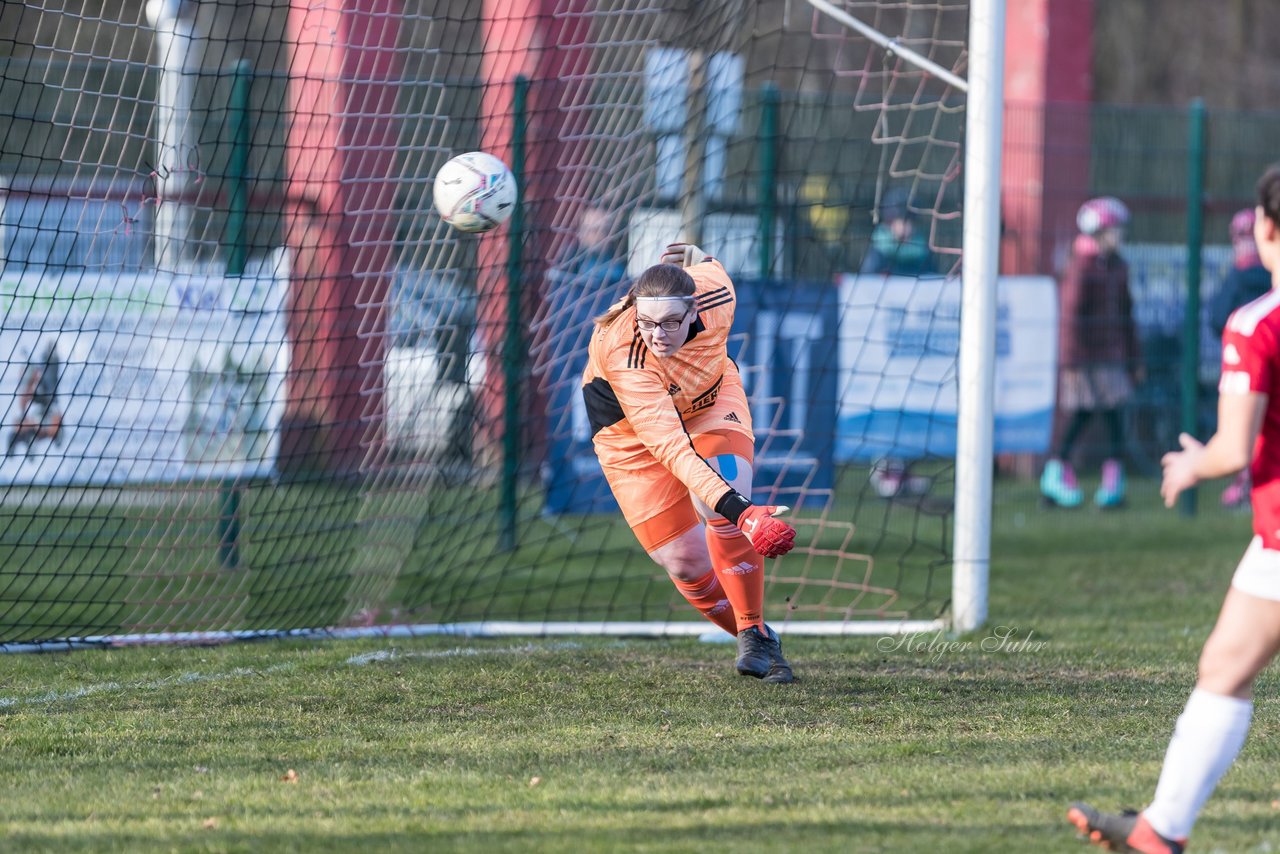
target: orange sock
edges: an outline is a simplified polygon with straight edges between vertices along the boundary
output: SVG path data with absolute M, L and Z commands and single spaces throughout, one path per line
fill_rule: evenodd
M 713 570 L 700 579 L 689 581 L 672 578 L 674 584 L 687 601 L 707 618 L 730 634 L 737 634 L 737 625 L 733 607 L 727 598 L 719 580 L 717 573 Z
M 723 520 L 716 522 L 707 522 L 706 539 L 714 568 L 733 607 L 738 633 L 754 625 L 764 632 L 762 612 L 764 588 L 763 558 L 751 547 L 750 543 L 733 524 Z

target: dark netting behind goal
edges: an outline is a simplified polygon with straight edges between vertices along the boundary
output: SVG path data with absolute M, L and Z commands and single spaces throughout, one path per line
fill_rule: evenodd
M 640 548 L 614 506 L 594 458 L 578 387 L 591 323 L 673 239 L 691 239 L 725 262 L 740 291 L 732 353 L 744 373 L 757 435 L 756 498 L 793 507 L 800 547 L 767 566 L 770 622 L 835 631 L 942 624 L 950 598 L 959 301 L 960 163 L 965 93 L 847 25 L 849 16 L 963 77 L 968 6 L 951 2 L 662 2 L 658 0 L 131 0 L 110 4 L 3 1 L 0 23 L 0 642 L 395 625 L 496 630 L 700 631 L 706 628 Z M 519 177 L 522 208 L 505 226 L 479 237 L 451 230 L 432 208 L 432 177 L 451 156 L 474 149 L 499 155 Z

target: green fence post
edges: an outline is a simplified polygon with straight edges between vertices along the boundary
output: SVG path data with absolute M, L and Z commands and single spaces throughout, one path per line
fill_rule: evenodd
M 251 63 L 243 59 L 236 63 L 229 102 L 227 123 L 231 140 L 231 147 L 226 173 L 228 213 L 224 242 L 227 277 L 242 277 L 247 264 L 248 167 L 250 143 L 249 104 L 252 75 Z M 242 489 L 234 478 L 223 478 L 219 492 L 218 541 L 218 555 L 220 563 L 226 570 L 240 567 L 240 545 Z
M 237 569 L 240 564 L 239 538 L 241 527 L 240 509 L 242 489 L 232 480 L 224 480 L 220 495 L 220 506 L 218 524 L 219 545 L 218 552 L 220 563 L 225 569 Z
M 1198 433 L 1199 394 L 1200 296 L 1203 232 L 1203 206 L 1205 173 L 1206 113 L 1203 100 L 1197 98 L 1190 104 L 1188 138 L 1187 259 L 1187 287 L 1184 311 L 1181 396 L 1182 400 L 1181 431 L 1194 435 Z M 1182 493 L 1179 502 L 1180 513 L 1185 516 L 1192 516 L 1196 514 L 1197 490 L 1191 489 Z
M 519 465 L 520 393 L 523 365 L 521 323 L 521 295 L 522 249 L 524 237 L 523 204 L 527 115 L 528 78 L 521 74 L 515 78 L 513 102 L 513 126 L 511 148 L 511 167 L 518 190 L 517 200 L 512 212 L 508 235 L 506 330 L 504 345 L 504 401 L 503 468 L 500 502 L 500 547 L 506 551 L 514 550 L 517 539 L 517 485 Z
M 777 87 L 771 82 L 767 82 L 761 92 L 760 167 L 761 172 L 759 192 L 759 223 L 758 230 L 759 244 L 758 257 L 760 279 L 768 279 L 773 273 L 774 230 L 776 203 L 778 128 L 779 94 Z
M 247 178 L 250 142 L 249 101 L 253 69 L 247 60 L 240 60 L 235 67 L 227 120 L 231 141 L 231 146 L 226 175 L 228 211 L 224 242 L 226 257 L 226 275 L 231 276 L 242 276 L 246 267 L 248 251 L 247 239 L 248 187 Z

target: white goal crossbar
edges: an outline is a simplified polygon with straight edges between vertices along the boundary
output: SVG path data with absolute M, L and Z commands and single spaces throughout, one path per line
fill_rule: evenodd
M 814 8 L 856 31 L 868 39 L 891 53 L 899 56 L 940 79 L 961 92 L 968 92 L 968 85 L 967 81 L 898 41 L 883 34 L 825 0 L 806 0 Z

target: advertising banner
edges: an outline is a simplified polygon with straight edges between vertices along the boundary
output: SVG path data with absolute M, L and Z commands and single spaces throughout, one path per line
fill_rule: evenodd
M 285 402 L 284 380 L 289 354 L 282 311 L 288 278 L 230 278 L 149 272 L 105 275 L 70 268 L 62 273 L 8 273 L 0 276 L 0 351 L 6 355 L 0 376 L 0 484 L 100 485 L 139 482 L 169 482 L 191 478 L 268 476 L 274 469 Z
M 839 363 L 841 376 L 836 453 L 837 460 L 867 462 L 886 456 L 907 460 L 954 456 L 956 445 L 961 293 L 959 278 L 846 275 L 840 281 Z M 998 279 L 995 369 L 994 451 L 1044 453 L 1050 441 L 1056 390 L 1057 332 L 1057 300 L 1054 280 L 1039 276 L 1005 276 Z
M 766 503 L 818 507 L 825 505 L 834 482 L 833 461 L 838 394 L 841 386 L 837 348 L 832 345 L 839 335 L 838 292 L 829 281 L 752 280 L 738 286 L 739 303 L 729 350 L 740 368 L 751 407 L 753 427 L 756 439 L 755 499 Z

